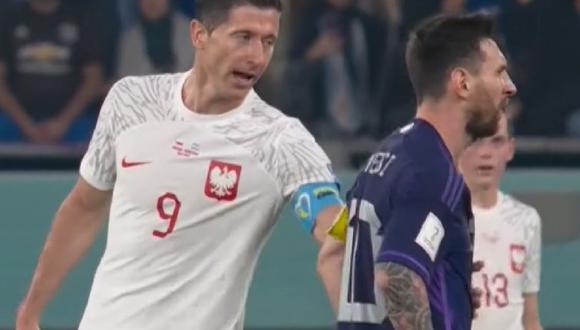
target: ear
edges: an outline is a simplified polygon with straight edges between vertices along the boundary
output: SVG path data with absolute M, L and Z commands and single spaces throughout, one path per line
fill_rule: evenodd
M 198 20 L 195 19 L 190 22 L 190 36 L 194 49 L 202 49 L 206 46 L 209 36 L 209 32 L 205 26 Z
M 507 162 L 509 162 L 512 160 L 513 160 L 515 152 L 515 138 L 511 137 L 510 137 L 508 141 L 508 145 L 507 158 Z
M 466 99 L 472 89 L 471 77 L 469 73 L 466 69 L 462 68 L 456 68 L 451 71 L 450 87 L 451 91 L 461 99 Z

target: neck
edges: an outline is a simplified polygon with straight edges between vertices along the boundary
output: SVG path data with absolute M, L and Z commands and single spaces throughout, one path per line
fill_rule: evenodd
M 207 74 L 200 70 L 192 70 L 187 77 L 182 89 L 182 98 L 185 105 L 190 111 L 202 114 L 217 115 L 226 113 L 240 106 L 244 99 L 245 98 L 223 96 L 215 87 L 215 84 L 210 83 Z
M 471 192 L 472 204 L 480 208 L 487 209 L 494 207 L 498 201 L 498 192 L 497 188 L 493 187 L 477 188 L 472 189 Z
M 457 166 L 459 157 L 470 141 L 465 129 L 466 125 L 465 111 L 457 111 L 456 107 L 449 102 L 443 101 L 437 101 L 425 100 L 418 108 L 416 117 L 424 120 L 430 123 L 437 131 L 441 137 L 445 145 L 451 154 L 455 165 Z

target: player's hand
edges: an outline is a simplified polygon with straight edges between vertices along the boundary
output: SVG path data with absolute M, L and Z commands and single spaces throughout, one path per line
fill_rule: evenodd
M 18 310 L 18 311 L 15 330 L 40 330 L 38 318 L 34 316 L 28 314 L 25 309 L 21 306 Z
M 473 319 L 477 318 L 478 314 L 477 313 L 477 309 L 481 307 L 482 304 L 483 292 L 480 288 L 472 287 L 471 290 L 470 294 L 471 293 L 473 309 Z M 478 262 L 474 262 L 472 268 L 472 272 L 477 272 L 481 271 L 484 267 L 484 262 L 482 261 L 476 261 Z
M 22 133 L 27 141 L 36 144 L 45 144 L 49 143 L 48 139 L 43 129 L 36 123 L 31 122 L 21 126 Z
M 480 290 L 482 289 L 476 287 L 472 287 L 471 290 L 472 301 L 473 309 L 473 317 L 474 319 L 478 317 L 477 309 L 479 309 L 480 308 L 482 304 L 483 290 Z
M 44 132 L 47 138 L 50 143 L 56 143 L 60 142 L 68 130 L 70 126 L 70 122 L 61 118 L 57 117 L 46 121 L 41 124 L 41 128 Z

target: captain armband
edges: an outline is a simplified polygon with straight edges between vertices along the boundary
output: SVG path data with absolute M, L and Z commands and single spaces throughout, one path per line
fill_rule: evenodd
M 333 182 L 325 182 L 321 183 L 312 183 L 301 186 L 293 195 L 292 200 L 293 211 L 295 216 L 307 231 L 311 233 L 315 225 L 316 220 L 320 212 L 331 206 L 341 206 L 344 204 L 340 196 L 338 184 Z

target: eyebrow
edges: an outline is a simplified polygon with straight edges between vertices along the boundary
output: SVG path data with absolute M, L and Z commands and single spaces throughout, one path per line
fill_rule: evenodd
M 256 32 L 249 29 L 240 29 L 238 30 L 234 30 L 230 33 L 233 35 L 237 34 L 241 34 L 245 33 L 254 36 L 259 35 L 259 33 L 256 33 Z M 274 34 L 269 34 L 260 38 L 263 39 L 268 39 L 268 38 L 272 39 L 276 41 L 278 38 L 278 36 Z

